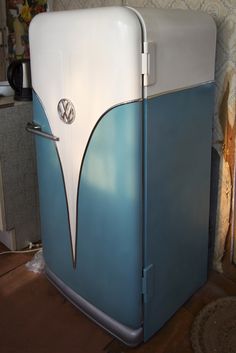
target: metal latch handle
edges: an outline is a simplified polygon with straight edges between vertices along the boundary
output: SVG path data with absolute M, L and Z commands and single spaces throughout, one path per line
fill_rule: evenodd
M 40 125 L 34 123 L 28 122 L 26 126 L 26 131 L 43 137 L 54 141 L 59 141 L 59 138 L 51 134 L 47 133 L 43 131 L 42 130 Z

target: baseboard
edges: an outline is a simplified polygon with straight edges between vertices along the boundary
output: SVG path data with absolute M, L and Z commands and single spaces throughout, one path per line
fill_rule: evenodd
M 0 231 L 0 242 L 4 244 L 7 248 L 14 251 L 15 249 L 16 251 L 16 241 L 15 230 L 13 229 L 9 231 Z

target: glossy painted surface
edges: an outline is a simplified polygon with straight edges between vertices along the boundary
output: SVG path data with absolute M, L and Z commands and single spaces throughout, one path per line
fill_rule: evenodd
M 62 172 L 55 146 L 52 141 L 36 136 L 42 232 L 45 260 L 49 269 L 69 287 L 93 305 L 119 322 L 132 328 L 140 328 L 142 319 L 141 285 L 142 265 L 142 154 L 141 131 L 142 103 L 136 102 L 117 107 L 111 110 L 101 119 L 92 136 L 83 163 L 79 189 L 77 218 L 78 222 L 78 228 L 76 245 L 77 249 L 77 259 L 75 269 L 72 262 L 73 255 L 70 239 L 67 204 Z M 47 118 L 37 97 L 34 95 L 34 121 L 42 126 L 46 132 L 50 132 Z
M 90 134 L 100 116 L 113 106 L 125 102 L 136 100 L 142 98 L 141 57 L 142 36 L 140 23 L 136 15 L 128 9 L 120 7 L 46 13 L 34 17 L 30 27 L 30 37 L 32 84 L 35 91 L 41 100 L 48 118 L 52 133 L 60 138 L 57 148 L 62 163 L 69 208 L 69 215 L 73 255 L 75 259 L 76 217 L 76 195 L 74 191 L 77 186 L 83 156 Z M 73 103 L 75 110 L 75 121 L 71 124 L 65 124 L 60 120 L 57 109 L 58 103 L 63 98 L 69 99 Z
M 149 291 L 144 304 L 144 336 L 145 340 L 155 333 L 194 292 L 206 281 L 207 271 L 208 241 L 209 211 L 211 148 L 211 135 L 214 101 L 214 84 L 207 84 L 199 87 L 161 96 L 147 100 L 146 106 L 145 129 L 145 221 L 144 249 L 144 266 L 147 270 L 147 284 Z

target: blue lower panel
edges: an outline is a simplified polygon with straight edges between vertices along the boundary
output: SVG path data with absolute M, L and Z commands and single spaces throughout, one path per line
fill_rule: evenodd
M 68 219 L 67 205 L 62 172 L 54 142 L 38 137 L 36 138 L 40 195 L 40 204 L 44 253 L 48 270 L 57 283 L 63 283 L 62 290 L 66 293 L 73 293 L 73 297 L 90 304 L 105 314 L 117 322 L 138 332 L 144 319 L 144 339 L 146 340 L 155 333 L 206 279 L 207 269 L 210 169 L 211 134 L 214 88 L 212 84 L 202 86 L 149 99 L 146 104 L 146 113 L 144 119 L 144 131 L 142 131 L 142 104 L 137 102 L 117 107 L 107 113 L 98 124 L 91 138 L 83 163 L 78 194 L 77 255 L 76 267 L 73 268 Z M 44 112 L 38 100 L 34 98 L 34 119 L 50 134 L 50 129 Z M 141 289 L 142 269 L 142 255 L 144 255 L 143 286 Z M 144 318 L 142 316 L 142 289 L 144 293 Z M 145 181 L 143 195 L 142 175 Z M 72 157 L 76 159 L 76 150 Z M 145 158 L 142 166 L 142 154 Z M 142 195 L 144 196 L 144 211 Z
M 54 142 L 36 136 L 42 232 L 45 259 L 48 269 L 69 288 L 104 313 L 122 324 L 135 329 L 141 327 L 142 317 L 141 286 L 142 260 L 142 219 L 141 154 L 141 130 L 142 104 L 138 102 L 117 107 L 108 112 L 101 120 L 97 126 L 90 140 L 84 160 L 80 180 L 78 201 L 77 248 L 77 267 L 73 268 L 68 219 L 67 206 L 62 172 Z M 45 114 L 37 98 L 34 96 L 34 120 L 50 133 L 50 128 Z M 71 157 L 76 159 L 76 150 Z
M 207 275 L 208 238 L 211 153 L 211 135 L 214 100 L 214 84 L 206 84 L 199 87 L 157 97 L 148 100 L 146 104 L 145 132 L 146 150 L 146 161 L 145 212 L 146 216 L 145 225 L 145 237 L 144 272 L 146 281 L 145 286 L 147 292 L 144 299 L 144 336 L 146 340 L 160 328 L 189 297 L 205 282 Z
M 78 285 L 78 289 L 83 297 L 87 298 L 92 303 L 96 303 L 100 309 L 109 312 L 111 316 L 131 327 L 139 327 L 142 319 L 141 290 L 142 256 L 142 189 L 141 185 L 142 165 L 141 122 L 142 107 L 141 103 L 133 103 L 118 107 L 108 113 L 100 122 L 89 145 L 83 166 L 79 190 L 78 219 L 77 264 L 79 277 L 83 286 Z

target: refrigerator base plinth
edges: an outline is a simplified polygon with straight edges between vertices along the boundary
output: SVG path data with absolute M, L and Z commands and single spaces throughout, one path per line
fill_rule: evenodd
M 69 287 L 60 279 L 46 266 L 46 274 L 48 279 L 68 300 L 93 321 L 124 343 L 129 346 L 136 346 L 142 342 L 143 342 L 143 327 L 136 329 L 131 328 L 118 322 L 103 312 L 87 301 Z

